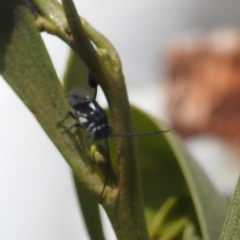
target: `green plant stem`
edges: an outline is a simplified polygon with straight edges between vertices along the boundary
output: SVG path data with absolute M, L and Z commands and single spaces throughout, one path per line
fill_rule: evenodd
M 122 74 L 122 70 L 121 61 L 119 56 L 113 45 L 108 40 L 108 39 L 91 26 L 85 19 L 81 17 L 81 22 L 85 32 L 86 32 L 87 36 L 92 40 L 98 49 L 102 49 L 107 50 L 107 54 L 109 55 L 111 62 L 112 67 L 113 65 L 113 73 L 116 74 L 120 75 Z
M 49 33 L 60 37 L 64 41 L 71 46 L 72 40 L 69 28 L 63 10 L 62 5 L 58 2 L 54 0 L 50 1 L 42 0 L 33 0 L 38 7 L 42 15 L 39 15 L 36 20 L 37 25 L 40 31 L 45 31 Z M 117 52 L 113 46 L 110 41 L 99 32 L 90 25 L 85 19 L 81 17 L 80 19 L 84 30 L 86 34 L 94 43 L 98 49 L 102 49 L 106 51 L 110 58 L 113 66 L 114 73 L 121 74 L 122 69 L 121 66 L 121 62 L 119 56 Z

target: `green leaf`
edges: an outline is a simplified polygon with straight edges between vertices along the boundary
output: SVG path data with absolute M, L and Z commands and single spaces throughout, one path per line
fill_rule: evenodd
M 95 174 L 92 174 L 92 170 L 96 167 L 89 161 L 82 161 L 88 158 L 81 145 L 76 139 L 73 134 L 69 133 L 63 134 L 64 129 L 59 127 L 58 124 L 66 115 L 70 108 L 65 95 L 63 87 L 59 81 L 48 54 L 38 31 L 36 27 L 34 18 L 27 7 L 25 6 L 23 1 L 14 0 L 10 1 L 0 1 L 0 8 L 1 19 L 0 24 L 0 72 L 4 78 L 33 114 L 36 118 L 46 133 L 62 154 L 69 164 L 78 180 L 86 186 L 97 197 L 102 188 L 102 180 L 99 175 L 97 168 Z M 75 122 L 69 119 L 69 122 L 73 123 Z
M 229 207 L 228 214 L 226 220 L 224 224 L 223 230 L 221 236 L 220 240 L 238 240 L 240 237 L 240 178 L 239 178 L 236 186 L 234 194 Z
M 193 204 L 196 213 L 203 239 L 218 239 L 221 231 L 226 214 L 227 206 L 224 198 L 218 193 L 209 179 L 201 168 L 189 153 L 172 131 L 168 133 L 142 137 L 137 137 L 141 166 L 144 197 L 148 224 L 150 224 L 165 201 L 171 197 L 188 197 L 192 198 L 186 206 L 186 212 L 194 219 Z M 166 127 L 158 124 L 148 116 L 136 108 L 132 108 L 132 111 L 136 132 L 141 132 L 161 130 L 166 130 Z

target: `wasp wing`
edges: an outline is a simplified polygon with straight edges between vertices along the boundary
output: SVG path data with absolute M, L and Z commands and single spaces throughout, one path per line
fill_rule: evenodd
M 76 87 L 72 89 L 71 89 L 68 94 L 68 96 L 67 94 L 68 100 L 71 106 L 73 106 L 73 107 L 79 104 L 91 102 L 92 100 L 91 95 L 87 90 L 87 89 L 80 87 Z

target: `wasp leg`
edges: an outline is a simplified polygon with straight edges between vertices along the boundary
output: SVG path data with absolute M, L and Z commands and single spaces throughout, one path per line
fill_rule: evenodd
M 70 130 L 76 127 L 80 128 L 84 128 L 82 125 L 77 123 L 78 124 L 75 124 L 69 127 L 68 130 Z
M 83 128 L 80 124 L 75 124 L 71 126 L 68 128 L 69 127 L 65 127 L 65 131 L 64 129 L 63 134 L 68 132 L 70 130 L 76 127 Z
M 58 127 L 62 127 L 64 125 L 62 125 L 66 119 L 69 119 L 67 118 L 71 117 L 75 119 L 77 119 L 77 117 L 75 116 L 73 111 L 71 109 L 61 121 L 57 122 L 56 126 Z
M 77 119 L 77 118 L 74 114 L 72 110 L 70 110 L 67 114 L 60 122 L 61 123 L 62 123 L 67 119 L 70 117 L 73 117 L 71 118 Z

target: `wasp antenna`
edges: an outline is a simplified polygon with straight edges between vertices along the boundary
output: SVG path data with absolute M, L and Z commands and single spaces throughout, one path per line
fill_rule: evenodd
M 109 136 L 110 138 L 117 137 L 129 137 L 140 136 L 155 135 L 169 132 L 172 130 L 163 130 L 161 131 L 146 132 L 132 133 L 117 134 L 113 134 Z

